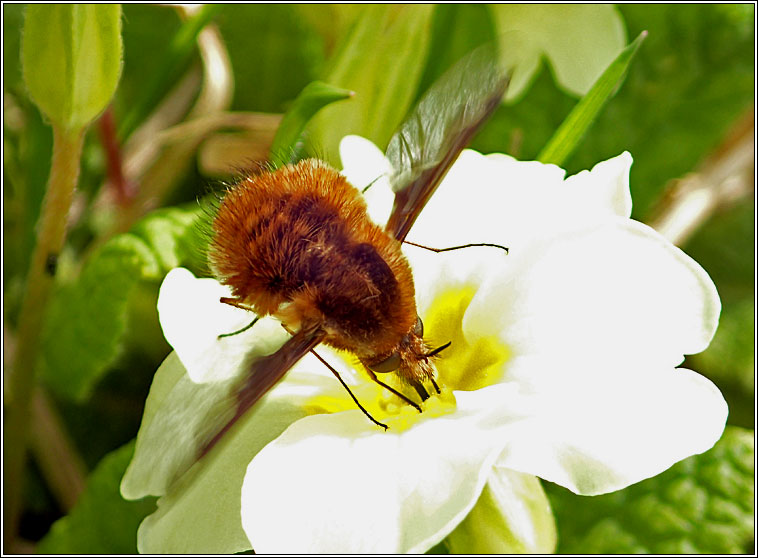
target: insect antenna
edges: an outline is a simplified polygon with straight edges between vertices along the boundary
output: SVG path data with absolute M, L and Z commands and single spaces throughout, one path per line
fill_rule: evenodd
M 338 373 L 328 362 L 315 352 L 312 348 L 310 352 L 330 370 L 336 377 L 349 394 L 353 400 L 363 413 L 373 422 L 377 425 L 387 430 L 388 426 L 376 420 L 361 404 Z

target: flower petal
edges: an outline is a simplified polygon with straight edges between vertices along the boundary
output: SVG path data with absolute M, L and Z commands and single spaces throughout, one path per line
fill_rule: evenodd
M 231 553 L 250 549 L 250 544 L 241 527 L 239 497 L 246 466 L 256 453 L 290 424 L 306 415 L 305 409 L 294 398 L 272 397 L 256 406 L 240 420 L 240 424 L 225 436 L 222 449 L 212 451 L 188 473 L 188 477 L 159 500 L 159 509 L 141 524 L 138 534 L 138 546 L 141 553 L 203 554 L 208 553 Z
M 624 362 L 651 363 L 672 367 L 682 363 L 683 355 L 700 352 L 708 345 L 717 327 L 721 301 L 710 278 L 697 263 L 650 228 L 634 221 L 617 218 L 603 226 L 570 235 L 545 245 L 534 253 L 510 259 L 513 268 L 500 277 L 490 275 L 473 300 L 464 319 L 464 332 L 471 337 L 491 335 L 493 330 L 500 331 L 503 341 L 517 354 L 560 354 L 569 369 L 574 370 L 574 361 L 583 367 L 590 361 L 606 366 L 621 358 Z
M 247 549 L 246 536 L 257 552 L 423 552 L 442 539 L 468 516 L 474 531 L 482 526 L 482 512 L 496 510 L 525 546 L 538 546 L 536 503 L 527 475 L 538 475 L 583 494 L 608 493 L 658 473 L 684 457 L 707 450 L 720 436 L 728 413 L 722 396 L 708 380 L 690 371 L 675 368 L 685 354 L 704 349 L 717 325 L 720 303 L 711 280 L 699 266 L 646 226 L 629 221 L 628 175 L 631 158 L 627 153 L 567 180 L 559 167 L 464 152 L 410 233 L 414 241 L 438 248 L 477 242 L 497 242 L 512 248 L 509 255 L 473 249 L 435 255 L 411 246 L 406 249 L 414 267 L 420 314 L 449 285 L 473 285 L 476 291 L 465 308 L 463 331 L 470 340 L 495 334 L 508 346 L 503 382 L 482 389 L 456 392 L 457 410 L 442 416 L 421 415 L 411 428 L 380 431 L 357 410 L 315 402 L 322 393 L 344 403 L 346 394 L 333 395 L 324 375 L 298 376 L 304 360 L 233 428 L 217 446 L 176 483 L 170 474 L 177 457 L 158 475 L 165 493 L 158 510 L 140 529 L 140 550 L 230 552 Z M 162 324 L 178 352 L 145 412 L 145 430 L 156 429 L 164 436 L 152 439 L 151 452 L 158 455 L 156 440 L 181 441 L 185 422 L 197 431 L 214 408 L 197 395 L 204 389 L 223 389 L 242 371 L 248 353 L 267 354 L 282 344 L 275 334 L 286 336 L 276 322 L 219 341 L 217 336 L 243 327 L 251 315 L 218 303 L 221 287 L 177 271 L 159 301 Z M 366 192 L 373 218 L 384 223 L 391 207 L 386 160 L 372 144 L 356 140 L 345 141 L 345 174 L 359 187 L 379 178 Z M 172 406 L 169 400 L 197 402 L 198 416 Z M 143 485 L 149 465 L 161 471 L 161 463 L 141 461 L 136 467 Z M 187 312 L 187 301 L 203 300 L 200 311 Z M 125 480 L 124 494 L 136 495 L 139 491 Z M 174 368 L 185 362 L 193 381 Z M 512 471 L 491 472 L 494 464 Z M 508 541 L 491 539 L 494 546 Z
M 392 173 L 392 167 L 379 148 L 374 145 L 370 140 L 354 135 L 347 135 L 340 142 L 340 155 L 343 166 L 342 172 L 353 186 L 362 191 L 366 190 L 364 196 L 368 205 L 368 214 L 376 224 L 384 225 L 387 221 L 391 212 L 394 201 L 394 194 L 390 186 L 389 178 Z
M 632 209 L 632 201 L 629 183 L 629 176 L 633 160 L 631 154 L 627 152 L 623 153 L 611 159 L 596 164 L 591 171 L 584 170 L 566 179 L 565 185 L 579 206 L 583 209 L 582 213 L 587 213 L 587 209 L 593 209 L 599 212 L 606 212 L 610 215 L 614 214 L 621 217 L 630 218 Z
M 543 242 L 577 230 L 594 227 L 616 216 L 628 217 L 631 211 L 631 199 L 629 191 L 629 173 L 632 159 L 628 152 L 596 165 L 593 169 L 565 179 L 565 171 L 557 166 L 533 162 L 520 162 L 508 156 L 498 154 L 486 156 L 466 149 L 461 155 L 422 212 L 408 237 L 416 243 L 439 248 L 481 242 L 498 243 L 508 247 L 513 255 L 529 252 L 534 242 Z
M 477 503 L 466 518 L 445 540 L 452 554 L 495 554 L 554 553 L 558 536 L 550 504 L 537 477 L 495 466 L 491 472 L 487 483 Z
M 172 486 L 197 460 L 201 447 L 236 407 L 236 400 L 231 394 L 236 384 L 236 380 L 198 384 L 191 380 L 176 354 L 172 352 L 163 362 L 156 373 L 146 403 L 133 458 L 121 483 L 121 494 L 128 499 L 137 499 L 145 496 L 166 494 Z M 277 385 L 255 408 L 267 406 L 280 399 L 288 399 L 295 405 L 302 406 L 316 396 L 331 397 L 343 396 L 342 390 L 331 375 L 326 376 L 320 371 L 324 367 L 309 355 L 291 369 L 285 380 Z M 250 420 L 246 414 L 240 421 Z
M 121 482 L 121 493 L 125 499 L 137 499 L 150 495 L 160 495 L 165 493 L 170 485 L 177 477 L 177 471 L 189 467 L 195 447 L 188 449 L 182 438 L 177 438 L 176 426 L 183 424 L 185 418 L 192 419 L 199 415 L 181 401 L 177 409 L 167 409 L 166 402 L 173 396 L 182 395 L 187 392 L 181 387 L 186 376 L 186 371 L 173 351 L 164 361 L 156 372 L 147 398 L 140 428 L 137 438 L 134 455 Z M 151 432 L 159 422 L 161 426 L 160 432 L 155 434 Z M 174 422 L 171 418 L 175 416 L 179 412 L 178 420 Z M 196 385 L 189 382 L 185 384 Z
M 438 303 L 440 297 L 449 292 L 468 288 L 475 292 L 488 277 L 504 278 L 507 274 L 510 261 L 509 257 L 503 250 L 487 247 L 479 247 L 440 253 L 436 253 L 407 244 L 403 246 L 403 251 L 413 270 L 416 294 L 417 312 L 423 319 L 432 304 Z M 435 334 L 429 330 L 428 334 Z
M 230 290 L 213 279 L 204 278 L 198 279 L 189 271 L 183 268 L 175 268 L 168 273 L 161 286 L 158 302 L 159 318 L 167 341 L 173 347 L 192 380 L 196 383 L 222 381 L 239 375 L 252 357 L 274 352 L 289 336 L 275 319 L 262 318 L 251 329 L 232 336 L 219 339 L 218 335 L 236 332 L 250 324 L 255 317 L 254 313 L 239 309 L 219 302 L 220 297 L 230 296 Z
M 313 401 L 346 397 L 343 389 L 331 375 L 321 373 L 323 366 L 310 354 L 293 367 L 283 381 L 241 418 L 216 447 L 179 478 L 176 471 L 183 471 L 197 459 L 199 434 L 212 426 L 224 412 L 203 412 L 203 405 L 218 409 L 219 390 L 225 382 L 197 384 L 189 379 L 176 354 L 172 353 L 157 372 L 147 402 L 134 456 L 122 481 L 121 491 L 126 499 L 137 499 L 149 494 L 166 495 L 158 501 L 159 509 L 144 521 L 140 528 L 138 539 L 140 551 L 151 553 L 227 553 L 250 549 L 250 544 L 241 528 L 239 498 L 245 469 L 254 455 L 295 421 L 313 412 L 324 412 L 313 405 Z
M 473 151 L 465 150 L 461 154 L 419 216 L 409 235 L 409 239 L 423 245 L 440 248 L 478 242 L 505 242 L 506 247 L 517 241 L 513 234 L 522 228 L 523 214 L 517 204 L 523 201 L 522 193 L 528 195 L 534 186 L 558 188 L 566 172 L 556 166 L 537 163 L 521 163 L 507 156 L 487 157 Z
M 531 416 L 514 423 L 507 446 L 497 465 L 529 473 L 562 485 L 579 494 L 590 495 L 612 492 L 660 473 L 681 459 L 706 451 L 720 438 L 729 411 L 721 393 L 709 380 L 687 369 L 638 369 L 612 370 L 619 365 L 609 364 L 607 369 L 585 370 L 584 380 L 579 381 L 560 361 L 526 357 L 515 359 L 511 366 L 520 369 L 518 375 L 525 378 L 531 370 L 539 380 L 527 389 L 522 384 L 521 399 L 514 398 L 507 403 L 530 411 Z
M 455 413 L 428 419 L 422 418 L 409 430 L 379 430 L 357 411 L 307 417 L 297 422 L 255 457 L 248 468 L 242 490 L 242 522 L 256 552 L 325 553 L 388 553 L 423 552 L 444 538 L 465 516 L 478 499 L 491 467 L 501 448 L 502 409 L 498 404 L 507 385 L 463 394 Z

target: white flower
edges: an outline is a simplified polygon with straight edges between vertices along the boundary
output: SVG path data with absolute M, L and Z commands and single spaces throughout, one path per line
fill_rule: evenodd
M 174 474 L 194 460 L 198 440 L 232 378 L 244 368 L 246 351 L 264 355 L 282 343 L 283 333 L 274 320 L 264 320 L 240 335 L 217 340 L 217 335 L 241 328 L 251 317 L 235 308 L 217 309 L 225 289 L 210 279 L 195 279 L 183 269 L 171 272 L 160 291 L 159 310 L 164 331 L 175 351 L 159 369 L 148 399 L 134 459 L 121 486 L 125 497 L 162 494 L 158 511 L 143 522 L 138 538 L 141 552 L 233 552 L 252 547 L 258 552 L 421 553 L 448 536 L 453 550 L 489 552 L 550 552 L 556 539 L 549 506 L 534 475 L 587 495 L 611 492 L 657 474 L 684 458 L 711 448 L 723 431 L 728 408 L 716 387 L 704 377 L 678 366 L 686 355 L 704 350 L 715 332 L 721 305 L 712 281 L 698 264 L 647 226 L 632 220 L 628 177 L 632 159 L 628 152 L 567 179 L 559 167 L 464 151 L 410 232 L 409 241 L 436 248 L 483 242 L 507 245 L 510 254 L 491 248 L 471 248 L 437 254 L 405 244 L 404 250 L 414 271 L 418 308 L 431 343 L 453 342 L 438 361 L 439 379 L 449 390 L 429 401 L 421 415 L 351 371 L 351 362 L 326 349 L 319 349 L 351 384 L 359 400 L 391 428 L 386 433 L 366 419 L 328 371 L 309 354 L 178 483 Z M 379 151 L 364 139 L 346 137 L 341 148 L 345 174 L 359 189 L 375 180 L 366 195 L 375 221 L 387 219 L 393 198 L 386 179 L 388 165 Z

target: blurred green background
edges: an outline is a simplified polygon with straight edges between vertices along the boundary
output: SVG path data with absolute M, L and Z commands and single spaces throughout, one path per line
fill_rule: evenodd
M 176 8 L 148 5 L 123 6 L 124 71 L 108 117 L 116 123 L 117 135 L 97 121 L 88 131 L 65 250 L 60 256 L 57 287 L 42 336 L 39 375 L 46 397 L 32 427 L 34 442 L 25 480 L 20 550 L 97 553 L 135 552 L 136 525 L 155 506 L 152 501 L 126 503 L 118 498 L 117 485 L 128 461 L 154 370 L 170 350 L 160 333 L 155 306 L 159 283 L 169 268 L 183 264 L 202 274 L 204 267 L 196 247 L 197 198 L 266 156 L 280 118 L 304 86 L 317 78 L 358 91 L 355 99 L 333 104 L 313 121 L 306 136 L 314 153 L 335 160 L 337 138 L 349 131 L 363 133 L 383 147 L 397 124 L 425 88 L 462 54 L 501 33 L 510 21 L 518 21 L 528 37 L 546 25 L 547 14 L 486 6 L 224 5 L 206 11 L 211 31 L 196 41 L 177 41 L 190 14 Z M 707 351 L 687 358 L 684 364 L 717 383 L 730 406 L 728 433 L 712 452 L 687 460 L 660 476 L 613 495 L 584 499 L 552 485 L 547 488 L 559 524 L 559 552 L 749 552 L 754 543 L 753 472 L 755 300 L 754 95 L 754 5 L 624 5 L 606 10 L 594 21 L 581 9 L 558 14 L 566 29 L 556 33 L 556 46 L 570 53 L 573 37 L 596 33 L 608 20 L 618 23 L 622 45 L 648 30 L 624 82 L 564 166 L 572 174 L 627 150 L 634 156 L 631 181 L 635 218 L 664 229 L 668 218 L 698 190 L 711 196 L 707 210 L 674 235 L 677 243 L 706 269 L 717 285 L 723 304 L 720 329 Z M 12 352 L 21 296 L 49 170 L 52 131 L 26 94 L 19 62 L 24 5 L 4 3 L 3 236 L 4 369 Z M 561 77 L 560 60 L 545 57 L 517 97 L 504 104 L 471 146 L 485 152 L 505 152 L 524 160 L 534 159 L 578 100 L 577 92 Z M 88 483 L 74 510 L 47 470 L 54 441 L 69 440 L 73 453 L 52 456 L 73 460 L 73 472 Z M 104 144 L 118 142 L 125 171 L 121 180 L 110 175 Z M 574 65 L 580 67 L 587 52 L 578 47 Z M 126 198 L 115 195 L 117 182 L 125 184 Z M 603 50 L 602 41 L 584 49 Z

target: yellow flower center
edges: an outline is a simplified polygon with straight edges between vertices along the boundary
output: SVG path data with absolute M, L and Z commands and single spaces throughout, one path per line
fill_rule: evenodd
M 443 392 L 436 395 L 429 385 L 432 396 L 425 402 L 420 402 L 414 391 L 395 379 L 392 374 L 381 375 L 380 379 L 406 395 L 421 407 L 422 413 L 370 379 L 360 364 L 350 354 L 340 353 L 340 357 L 353 368 L 359 371 L 362 381 L 357 385 L 351 386 L 351 390 L 368 412 L 377 420 L 385 424 L 393 431 L 405 430 L 418 422 L 453 412 L 457 408 L 453 390 L 472 391 L 492 384 L 502 379 L 506 363 L 510 356 L 510 351 L 498 338 L 497 334 L 470 342 L 465 338 L 462 327 L 463 317 L 477 291 L 472 285 L 446 291 L 435 299 L 426 316 L 422 317 L 432 345 L 440 345 L 448 341 L 452 342 L 450 347 L 442 352 L 435 362 L 438 373 L 437 381 Z M 313 398 L 308 405 L 308 413 L 332 413 L 355 409 L 355 404 L 345 392 L 344 396 L 321 396 Z
M 472 343 L 465 338 L 462 327 L 463 317 L 475 294 L 475 288 L 470 285 L 445 292 L 435 300 L 428 313 L 423 319 L 426 331 L 432 333 L 435 342 L 452 341 L 451 347 L 441 353 L 440 358 L 435 362 L 441 383 L 452 390 L 473 391 L 492 384 L 502 379 L 506 363 L 510 356 L 509 348 L 501 342 L 495 332 L 490 336 L 481 338 Z

